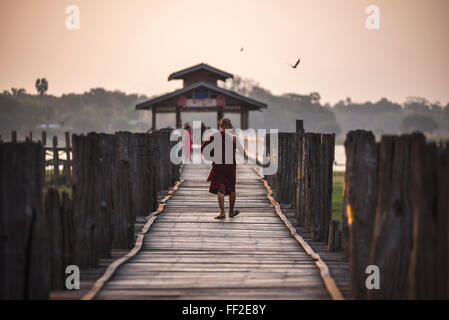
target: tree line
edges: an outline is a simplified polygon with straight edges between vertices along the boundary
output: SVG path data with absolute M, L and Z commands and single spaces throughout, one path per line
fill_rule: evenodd
M 348 98 L 333 105 L 323 104 L 319 93 L 315 92 L 306 95 L 294 93 L 275 95 L 255 82 L 238 76 L 225 83 L 224 87 L 254 99 L 267 103 L 268 108 L 260 112 L 252 112 L 250 116 L 250 128 L 277 128 L 282 131 L 295 131 L 295 122 L 290 119 L 303 119 L 305 130 L 310 132 L 335 133 L 343 137 L 348 131 L 361 128 L 372 131 L 376 134 L 395 134 L 416 131 L 437 135 L 449 135 L 449 105 L 443 106 L 438 103 L 431 103 L 426 99 L 418 97 L 410 97 L 402 105 L 384 98 L 376 102 L 355 103 Z M 129 94 L 119 91 L 110 91 L 100 88 L 94 88 L 81 94 L 69 93 L 59 97 L 47 94 L 49 83 L 45 78 L 35 81 L 37 94 L 30 94 L 21 88 L 13 88 L 0 94 L 0 135 L 7 138 L 12 130 L 26 133 L 30 131 L 49 130 L 58 134 L 65 131 L 76 133 L 84 133 L 92 131 L 111 133 L 117 131 L 128 131 L 135 132 L 148 130 L 150 125 L 150 112 L 135 111 L 135 105 L 150 98 L 144 95 Z M 158 127 L 174 127 L 174 116 L 158 117 Z M 214 126 L 216 115 L 205 115 L 210 126 Z M 187 113 L 184 118 L 189 119 Z

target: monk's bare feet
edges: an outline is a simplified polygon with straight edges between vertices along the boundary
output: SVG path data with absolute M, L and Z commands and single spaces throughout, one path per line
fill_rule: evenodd
M 218 215 L 213 219 L 224 219 L 226 217 L 224 213 L 222 213 Z
M 229 217 L 234 217 L 240 213 L 240 211 L 238 210 L 233 210 L 233 211 L 229 213 Z

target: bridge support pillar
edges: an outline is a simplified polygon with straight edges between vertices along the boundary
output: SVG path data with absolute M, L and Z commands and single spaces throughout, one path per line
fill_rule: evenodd
M 179 106 L 177 106 L 176 109 L 176 128 L 182 128 L 182 127 L 181 110 Z

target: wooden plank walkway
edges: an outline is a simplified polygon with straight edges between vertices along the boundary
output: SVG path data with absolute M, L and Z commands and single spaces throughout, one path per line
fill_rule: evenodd
M 209 171 L 210 165 L 184 165 L 182 173 L 183 182 L 171 199 L 167 201 L 164 211 L 159 215 L 144 238 L 142 249 L 138 254 L 120 267 L 97 295 L 95 299 L 330 299 L 315 262 L 291 235 L 267 198 L 267 191 L 251 165 L 239 165 L 237 171 L 237 196 L 236 207 L 242 211 L 239 216 L 220 221 L 212 218 L 219 213 L 215 195 L 208 193 L 208 184 L 205 180 Z

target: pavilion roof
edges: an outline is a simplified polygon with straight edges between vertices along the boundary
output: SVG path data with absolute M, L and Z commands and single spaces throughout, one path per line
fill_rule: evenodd
M 247 97 L 234 92 L 214 85 L 207 82 L 201 81 L 192 84 L 181 89 L 176 90 L 170 93 L 165 94 L 146 101 L 136 105 L 137 110 L 147 109 L 151 109 L 155 104 L 161 103 L 166 100 L 169 100 L 177 96 L 181 95 L 198 88 L 206 88 L 216 92 L 240 101 L 248 105 L 255 107 L 254 109 L 267 108 L 267 104 Z
M 173 73 L 169 75 L 168 80 L 179 79 L 184 79 L 185 76 L 190 73 L 200 70 L 206 70 L 217 75 L 219 79 L 225 80 L 229 78 L 233 78 L 233 75 L 224 71 L 218 69 L 209 65 L 204 63 L 201 63 L 194 66 L 183 69 L 179 71 Z

